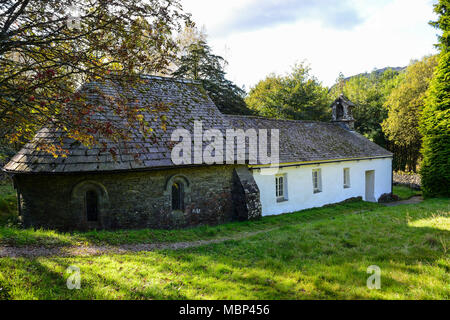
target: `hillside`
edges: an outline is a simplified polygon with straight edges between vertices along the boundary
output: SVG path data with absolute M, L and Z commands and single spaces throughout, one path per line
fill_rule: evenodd
M 362 73 L 348 77 L 345 78 L 346 81 L 352 78 L 360 76 L 368 76 L 371 74 L 381 75 L 382 74 L 386 71 L 390 69 L 393 71 L 394 71 L 399 73 L 403 71 L 408 67 L 384 67 L 386 68 L 376 69 L 369 73 L 368 72 Z
M 385 72 L 386 71 L 390 69 L 398 73 L 400 73 L 407 69 L 406 65 L 405 67 L 386 67 L 378 69 L 375 69 L 371 72 L 370 73 L 366 72 L 362 73 L 347 77 L 344 78 L 344 81 L 349 81 L 350 79 L 362 76 L 368 77 L 371 75 L 379 76 Z M 331 90 L 337 85 L 335 84 L 329 88 Z

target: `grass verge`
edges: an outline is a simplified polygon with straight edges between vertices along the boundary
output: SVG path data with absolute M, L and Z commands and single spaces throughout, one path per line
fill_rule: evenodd
M 398 185 L 399 186 L 393 186 L 393 193 L 398 196 L 401 200 L 405 200 L 410 198 L 414 196 L 422 195 L 422 191 L 416 190 L 414 190 L 406 186 L 402 186 Z

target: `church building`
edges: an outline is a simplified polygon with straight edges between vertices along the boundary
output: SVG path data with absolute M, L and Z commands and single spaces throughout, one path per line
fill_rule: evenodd
M 19 213 L 25 226 L 75 230 L 137 228 L 180 228 L 205 224 L 213 225 L 236 220 L 256 219 L 265 215 L 281 214 L 343 201 L 350 198 L 359 197 L 366 201 L 376 201 L 384 194 L 392 192 L 392 154 L 354 131 L 353 104 L 342 95 L 332 105 L 332 122 L 324 122 L 270 119 L 260 117 L 223 115 L 217 108 L 199 82 L 146 75 L 136 91 L 141 96 L 139 100 L 168 104 L 167 110 L 160 111 L 158 117 L 167 119 L 163 128 L 158 124 L 152 111 L 144 111 L 143 115 L 154 130 L 151 139 L 136 130 L 131 141 L 107 142 L 109 150 L 112 145 L 116 151 L 115 157 L 100 145 L 88 148 L 64 135 L 65 133 L 51 127 L 41 128 L 33 140 L 25 145 L 2 169 L 12 176 L 18 195 Z M 229 129 L 277 130 L 279 134 L 279 161 L 276 172 L 269 166 L 258 159 L 255 163 L 250 160 L 207 164 L 203 163 L 175 164 L 172 160 L 173 143 L 171 139 L 173 131 L 181 128 L 193 133 L 196 122 L 201 122 L 204 131 L 210 129 L 225 133 Z M 81 89 L 92 103 L 103 105 L 103 97 L 124 94 L 116 86 L 110 83 L 87 83 Z M 62 141 L 68 152 L 67 157 L 55 157 L 39 149 L 39 143 L 56 144 Z M 201 144 L 204 148 L 208 143 L 204 140 Z

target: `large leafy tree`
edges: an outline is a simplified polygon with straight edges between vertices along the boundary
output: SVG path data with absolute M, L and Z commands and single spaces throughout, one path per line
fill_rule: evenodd
M 425 194 L 429 196 L 438 195 L 450 196 L 450 83 L 450 0 L 441 0 L 435 6 L 435 11 L 439 17 L 437 21 L 430 23 L 443 32 L 439 39 L 439 46 L 440 50 L 439 61 L 433 80 L 431 82 L 427 98 L 420 121 L 420 131 L 423 136 L 423 148 L 422 150 L 423 160 L 420 172 L 422 177 L 422 186 Z
M 208 94 L 221 112 L 228 114 L 250 114 L 251 112 L 247 107 L 244 100 L 245 95 L 245 91 L 226 78 L 225 66 L 228 64 L 223 57 L 213 54 L 209 46 L 206 41 L 206 36 L 203 32 L 199 32 L 194 28 L 190 27 L 185 30 L 182 40 L 182 46 L 180 55 L 176 62 L 176 69 L 173 73 L 173 76 L 201 81 Z
M 384 105 L 387 98 L 394 87 L 401 81 L 398 72 L 389 69 L 381 73 L 376 71 L 369 74 L 363 74 L 346 79 L 341 75 L 336 85 L 330 91 L 330 95 L 335 98 L 342 93 L 352 101 L 356 106 L 353 111 L 353 115 L 355 119 L 355 130 L 364 135 L 376 143 L 382 146 L 386 146 L 386 139 L 381 127 L 381 123 L 387 118 L 388 112 Z
M 123 116 L 125 124 L 112 129 L 111 123 L 91 121 L 90 114 L 98 111 L 95 106 L 88 104 L 79 91 L 80 85 L 88 81 L 105 81 L 112 78 L 125 84 L 133 83 L 138 73 L 149 73 L 164 72 L 176 53 L 177 46 L 172 33 L 182 27 L 189 18 L 183 11 L 177 0 L 5 0 L 0 3 L 0 135 L 8 137 L 10 142 L 25 141 L 31 138 L 38 127 L 51 125 L 63 130 L 71 137 L 87 145 L 95 143 L 95 136 L 100 134 L 114 139 L 125 138 L 129 133 L 128 128 L 138 121 L 139 103 L 130 104 L 125 98 L 110 104 L 114 112 Z M 48 151 L 58 154 L 54 146 L 44 146 Z
M 418 127 L 419 117 L 423 108 L 425 96 L 438 61 L 437 56 L 424 57 L 421 61 L 415 61 L 409 65 L 403 78 L 399 85 L 393 89 L 385 104 L 388 110 L 388 116 L 382 124 L 383 131 L 392 144 L 391 149 L 394 153 L 395 162 L 398 169 L 403 170 L 407 169 L 415 171 L 420 154 L 421 142 L 421 135 Z
M 309 66 L 301 63 L 294 66 L 290 74 L 284 76 L 272 74 L 261 81 L 254 87 L 250 91 L 246 101 L 250 109 L 254 110 L 258 114 L 267 117 L 284 119 L 307 120 L 329 120 L 330 116 L 330 100 L 328 96 L 328 89 L 324 87 L 315 77 L 311 75 Z

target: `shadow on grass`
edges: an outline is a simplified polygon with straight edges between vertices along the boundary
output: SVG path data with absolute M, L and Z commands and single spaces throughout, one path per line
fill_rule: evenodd
M 291 226 L 243 240 L 217 244 L 204 248 L 190 249 L 183 252 L 164 252 L 170 257 L 179 259 L 187 256 L 186 262 L 188 266 L 193 259 L 190 255 L 195 255 L 195 260 L 203 261 L 203 277 L 207 276 L 211 282 L 226 281 L 226 288 L 237 282 L 241 287 L 247 287 L 247 291 L 233 298 L 278 299 L 301 299 L 305 298 L 352 299 L 385 298 L 390 299 L 448 299 L 450 294 L 448 269 L 450 262 L 444 246 L 429 240 L 441 238 L 448 242 L 450 238 L 450 231 L 427 227 L 411 227 L 408 223 L 408 218 L 417 214 L 421 217 L 425 215 L 420 208 L 412 208 L 396 214 L 389 207 L 374 215 L 367 214 L 343 217 L 324 226 L 319 222 L 304 226 Z M 367 269 L 370 265 L 378 265 L 382 271 L 382 290 L 369 290 L 366 285 Z M 217 271 L 217 265 L 228 271 L 226 278 Z M 342 243 L 354 243 L 349 247 Z M 189 267 L 181 271 L 188 272 Z M 216 298 L 225 298 L 219 294 Z
M 13 289 L 11 293 L 13 298 L 67 299 L 450 299 L 449 257 L 443 245 L 429 239 L 443 239 L 448 243 L 450 236 L 448 229 L 411 225 L 417 221 L 434 221 L 442 216 L 448 220 L 448 199 L 433 199 L 416 206 L 382 207 L 372 211 L 354 210 L 347 214 L 331 215 L 325 218 L 294 222 L 285 217 L 281 218 L 290 221 L 278 229 L 241 240 L 233 240 L 197 248 L 90 257 L 21 259 L 0 259 L 0 270 Z M 69 265 L 79 266 L 82 273 L 82 290 L 71 290 L 66 289 L 64 272 Z M 367 267 L 374 265 L 381 267 L 381 290 L 369 290 L 366 285 L 368 276 Z

